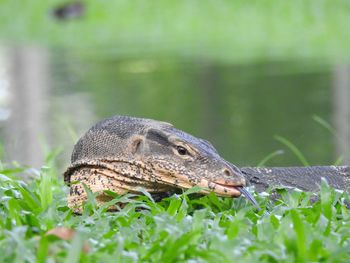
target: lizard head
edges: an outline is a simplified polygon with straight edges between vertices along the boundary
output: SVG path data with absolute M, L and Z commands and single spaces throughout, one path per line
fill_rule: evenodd
M 154 120 L 121 116 L 116 116 L 97 123 L 86 132 L 79 140 L 75 146 L 71 158 L 72 164 L 68 167 L 64 175 L 65 182 L 70 185 L 70 192 L 68 196 L 68 205 L 80 214 L 81 205 L 88 197 L 82 182 L 94 192 L 102 192 L 95 197 L 103 203 L 107 200 L 102 191 L 109 190 L 121 194 L 132 192 L 139 192 L 138 187 L 142 187 L 151 193 L 165 193 L 177 189 L 188 189 L 194 186 L 203 187 L 202 193 L 214 192 L 220 196 L 238 197 L 242 194 L 256 206 L 259 207 L 253 196 L 245 188 L 245 179 L 241 171 L 235 166 L 222 158 L 209 142 L 191 135 L 175 128 L 171 124 Z
M 140 184 L 154 183 L 154 188 L 148 188 L 155 192 L 160 184 L 165 187 L 186 189 L 196 186 L 204 187 L 203 193 L 212 191 L 221 196 L 240 196 L 244 192 L 245 180 L 243 175 L 237 167 L 222 158 L 210 143 L 175 128 L 171 124 L 149 119 L 135 118 L 124 116 L 116 116 L 97 123 L 75 145 L 72 156 L 72 167 L 86 163 L 108 160 L 130 163 L 130 167 L 125 173 L 125 179 L 136 178 Z M 139 169 L 132 170 L 131 165 L 137 165 L 146 169 L 151 177 L 143 176 Z M 65 179 L 68 183 L 71 173 L 74 169 L 70 168 L 65 174 Z M 135 180 L 135 184 L 129 186 L 136 189 L 138 185 Z M 139 174 L 131 175 L 132 171 Z
M 130 145 L 132 145 L 130 152 L 138 159 L 153 166 L 157 180 L 165 184 L 180 188 L 190 188 L 194 186 L 200 186 L 206 188 L 203 192 L 212 191 L 221 196 L 241 196 L 241 187 L 245 186 L 245 180 L 243 175 L 237 167 L 222 158 L 211 144 L 207 141 L 195 137 L 189 134 L 174 128 L 169 124 L 160 122 L 156 125 L 145 130 L 139 135 L 131 137 Z

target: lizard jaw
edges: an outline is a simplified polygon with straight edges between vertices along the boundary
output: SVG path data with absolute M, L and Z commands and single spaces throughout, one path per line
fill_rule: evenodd
M 241 195 L 242 194 L 238 187 L 242 187 L 242 185 L 241 184 L 233 185 L 232 184 L 228 185 L 219 183 L 213 182 L 214 186 L 212 190 L 216 193 L 221 196 L 225 196 L 232 197 L 232 196 L 237 197 Z M 211 185 L 210 188 L 212 188 Z

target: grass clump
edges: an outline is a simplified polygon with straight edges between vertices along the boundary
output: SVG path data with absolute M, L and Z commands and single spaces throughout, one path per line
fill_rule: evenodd
M 135 196 L 131 195 L 121 196 L 114 195 L 113 203 L 123 203 L 127 204 L 117 212 L 107 212 L 107 206 L 97 207 L 92 194 L 81 216 L 74 215 L 66 205 L 66 193 L 68 189 L 53 168 L 47 167 L 39 171 L 17 168 L 0 170 L 0 253 L 2 262 L 230 262 L 234 261 L 241 262 L 302 262 L 309 261 L 350 262 L 350 213 L 347 205 L 349 201 L 348 194 L 332 189 L 324 183 L 318 195 L 297 191 L 289 192 L 283 189 L 277 190 L 278 196 L 266 193 L 254 195 L 263 209 L 258 212 L 244 199 L 220 198 L 212 194 L 200 198 L 192 194 L 199 189 L 192 189 L 180 195 L 174 195 L 155 203 L 149 195 Z M 35 178 L 25 181 L 20 179 L 19 174 L 24 172 L 34 174 Z

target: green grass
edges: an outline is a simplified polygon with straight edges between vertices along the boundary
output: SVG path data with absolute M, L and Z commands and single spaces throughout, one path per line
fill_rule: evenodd
M 273 202 L 266 193 L 255 196 L 262 209 L 259 213 L 244 199 L 218 198 L 214 194 L 197 198 L 192 194 L 199 189 L 192 189 L 180 195 L 176 195 L 156 203 L 147 194 L 137 197 L 129 195 L 123 196 L 114 195 L 114 203 L 122 202 L 128 204 L 118 212 L 106 212 L 106 207 L 97 208 L 92 194 L 81 216 L 74 215 L 66 205 L 66 193 L 68 188 L 63 185 L 62 179 L 53 168 L 46 167 L 39 172 L 32 169 L 14 168 L 10 169 L 5 167 L 0 173 L 0 246 L 1 262 L 233 262 L 274 262 L 350 262 L 350 212 L 346 206 L 349 201 L 348 194 L 337 191 L 323 184 L 318 195 L 298 191 L 288 192 L 282 189 L 277 190 L 280 196 Z M 47 231 L 60 227 L 76 230 L 75 236 L 65 240 L 53 235 L 46 235 Z M 26 181 L 19 179 L 21 172 L 35 177 Z

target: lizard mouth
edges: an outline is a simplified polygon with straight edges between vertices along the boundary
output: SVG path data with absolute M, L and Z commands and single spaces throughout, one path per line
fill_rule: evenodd
M 242 194 L 239 188 L 244 186 L 239 184 L 235 185 L 231 184 L 225 184 L 214 182 L 215 186 L 216 187 L 213 187 L 214 192 L 221 195 L 222 196 L 231 196 L 237 197 L 241 195 Z

